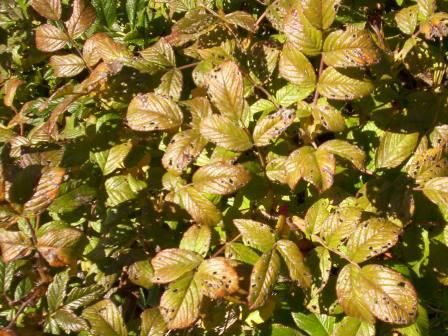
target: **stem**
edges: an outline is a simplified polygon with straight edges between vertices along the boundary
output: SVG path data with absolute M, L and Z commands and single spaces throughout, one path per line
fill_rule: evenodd
M 63 22 L 59 20 L 58 21 L 63 28 L 66 35 L 69 39 L 70 44 L 71 44 L 76 51 L 79 56 L 83 61 L 83 62 L 90 74 L 92 71 L 92 70 L 85 60 L 76 42 L 70 35 L 67 28 Z
M 330 251 L 334 253 L 343 259 L 347 261 L 358 268 L 360 268 L 360 266 L 344 254 L 343 253 L 339 251 L 329 247 L 319 236 L 313 234 L 312 236 L 311 234 L 312 239 L 316 241 L 324 247 Z
M 213 258 L 217 256 L 222 253 L 225 249 L 227 245 L 228 244 L 233 242 L 237 240 L 241 237 L 241 234 L 238 234 L 238 235 L 234 237 L 231 241 L 227 242 L 216 252 L 212 255 L 212 259 Z
M 262 14 L 257 20 L 255 24 L 255 33 L 258 30 L 261 23 L 266 16 L 268 11 L 270 7 L 271 6 L 276 4 L 279 0 L 275 0 L 275 1 L 268 5 L 265 10 Z
M 324 69 L 324 64 L 323 57 L 321 57 L 319 68 L 318 77 L 317 75 L 317 80 L 319 80 Z M 319 97 L 319 93 L 317 89 L 316 90 L 314 94 L 313 101 L 313 102 L 314 107 L 317 103 Z
M 193 63 L 177 67 L 176 69 L 178 70 L 182 70 L 187 69 L 193 67 L 194 67 L 200 63 L 201 62 L 195 62 Z

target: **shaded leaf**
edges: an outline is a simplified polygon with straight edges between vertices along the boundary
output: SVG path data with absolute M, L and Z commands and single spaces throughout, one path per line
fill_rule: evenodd
M 131 282 L 136 285 L 147 289 L 152 288 L 153 284 L 154 271 L 151 264 L 148 260 L 143 260 L 132 263 L 129 267 L 128 270 L 128 277 Z
M 252 15 L 246 12 L 242 11 L 235 11 L 233 12 L 225 15 L 224 19 L 229 23 L 232 24 L 236 25 L 247 30 L 251 32 L 255 32 L 256 27 L 255 25 L 256 21 Z
M 65 300 L 64 304 L 64 308 L 68 309 L 73 310 L 83 307 L 100 298 L 104 290 L 100 285 L 92 285 L 85 287 L 76 287 L 71 290 L 68 294 Z
M 59 267 L 67 265 L 74 261 L 77 253 L 78 245 L 83 236 L 82 232 L 71 228 L 64 228 L 66 229 L 52 230 L 47 232 L 37 239 L 37 248 L 39 252 L 46 260 L 50 266 Z
M 156 88 L 155 93 L 159 95 L 164 96 L 177 102 L 180 98 L 182 90 L 183 80 L 182 71 L 175 69 L 171 69 L 162 76 L 160 85 Z
M 66 294 L 66 288 L 68 283 L 69 277 L 68 272 L 64 271 L 59 273 L 53 278 L 53 282 L 48 286 L 47 295 L 47 301 L 50 312 L 55 312 L 62 304 Z
M 142 324 L 141 322 L 141 329 L 140 336 L 164 336 L 167 330 L 166 324 L 158 308 L 145 309 L 141 315 Z

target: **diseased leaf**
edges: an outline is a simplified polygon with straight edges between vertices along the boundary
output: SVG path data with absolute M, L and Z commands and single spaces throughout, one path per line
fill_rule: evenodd
M 213 104 L 216 106 L 223 116 L 231 120 L 236 121 L 241 120 L 244 109 L 243 84 L 243 77 L 237 65 L 233 62 L 228 61 L 216 68 L 209 74 L 207 84 L 207 91 Z
M 81 72 L 85 69 L 85 64 L 82 58 L 74 54 L 67 54 L 69 55 L 59 56 L 55 55 L 50 58 L 50 64 L 54 72 L 57 77 L 71 77 L 75 76 Z
M 35 11 L 45 18 L 52 20 L 59 20 L 61 16 L 62 10 L 61 1 L 59 0 L 32 0 L 31 5 Z
M 277 139 L 294 121 L 295 117 L 295 111 L 291 109 L 280 109 L 280 110 L 263 118 L 259 119 L 254 129 L 253 134 L 254 144 L 259 147 L 266 146 Z
M 161 69 L 169 67 L 173 67 L 176 66 L 176 61 L 173 48 L 167 41 L 165 38 L 161 38 L 154 44 L 150 47 L 141 51 L 140 53 L 143 58 L 157 69 Z
M 312 90 L 315 86 L 316 82 L 316 75 L 313 67 L 309 60 L 296 48 L 294 44 L 290 43 L 286 43 L 284 46 L 280 56 L 279 67 L 279 72 L 281 76 L 293 84 L 298 85 L 302 87 L 308 87 Z
M 375 45 L 369 34 L 366 30 L 347 29 L 346 31 L 340 30 L 330 33 L 325 40 L 323 47 L 323 61 L 329 66 L 346 68 L 347 67 L 357 67 L 373 65 L 379 61 L 379 54 Z
M 416 147 L 418 143 L 419 137 L 419 133 L 411 133 L 407 134 L 387 132 L 382 136 L 376 155 L 375 162 L 377 168 L 391 168 L 399 166 L 405 159 L 409 157 Z
M 65 22 L 69 36 L 72 38 L 77 38 L 87 30 L 95 20 L 96 16 L 94 8 L 84 2 L 84 0 L 74 0 L 73 5 L 73 9 L 72 14 L 68 21 Z
M 185 328 L 193 324 L 199 316 L 199 310 L 202 300 L 202 294 L 199 283 L 193 273 L 187 273 L 181 278 L 170 284 L 168 288 L 161 297 L 160 306 L 160 311 L 169 329 L 176 329 Z
M 79 244 L 83 236 L 83 233 L 77 230 L 70 228 L 63 228 L 65 229 L 51 230 L 39 237 L 36 246 L 39 252 L 46 260 L 50 266 L 57 267 L 68 265 L 74 261 L 77 253 Z
M 141 315 L 141 329 L 140 336 L 164 336 L 167 330 L 166 322 L 164 320 L 158 308 L 153 308 L 149 309 L 145 309 Z
M 196 276 L 197 280 L 200 284 L 202 293 L 210 298 L 215 299 L 230 295 L 236 292 L 239 288 L 238 281 L 239 283 L 238 275 L 235 270 L 225 258 L 219 257 L 208 259 L 202 262 L 198 269 Z
M 384 252 L 397 243 L 401 229 L 388 220 L 376 218 L 372 218 L 360 224 L 349 238 L 347 244 L 347 256 L 355 262 L 360 263 Z
M 186 210 L 197 224 L 210 225 L 214 225 L 218 223 L 221 219 L 221 214 L 214 204 L 209 200 L 195 188 L 191 186 L 185 186 L 178 191 L 174 194 L 172 193 L 167 195 L 167 200 L 173 202 L 177 204 Z
M 366 156 L 365 152 L 358 147 L 346 141 L 336 139 L 327 141 L 318 148 L 320 148 L 349 161 L 358 169 L 362 171 L 365 169 L 365 162 Z
M 253 220 L 245 219 L 234 219 L 234 223 L 237 228 L 240 232 L 242 237 L 245 244 L 258 250 L 262 252 L 266 252 L 270 250 L 273 246 L 275 242 L 275 238 L 272 229 L 267 225 Z
M 216 162 L 200 168 L 194 173 L 192 181 L 195 188 L 201 192 L 222 195 L 231 194 L 245 186 L 249 181 L 251 176 L 247 170 L 245 170 L 243 166 L 224 162 Z
M 321 101 L 317 105 L 313 110 L 313 115 L 315 120 L 320 122 L 325 128 L 332 132 L 342 132 L 345 128 L 345 121 L 340 111 L 339 111 L 334 107 L 325 102 Z
M 273 288 L 277 281 L 280 271 L 281 261 L 279 256 L 275 249 L 266 252 L 259 258 L 252 271 L 250 279 L 250 286 L 248 298 L 249 308 L 254 309 L 261 307 L 265 304 Z
M 289 240 L 278 240 L 275 245 L 277 250 L 285 262 L 287 266 L 289 271 L 290 277 L 293 281 L 297 281 L 298 285 L 303 288 L 309 288 L 311 285 L 311 274 L 308 266 L 304 263 L 304 259 L 302 254 L 296 244 Z
M 7 231 L 3 229 L 0 229 L 0 246 L 1 250 L 2 258 L 5 263 L 21 258 L 28 256 L 32 251 L 32 245 L 30 239 L 27 238 L 25 234 L 19 231 Z
M 255 32 L 256 27 L 255 24 L 256 22 L 252 15 L 246 12 L 242 11 L 235 11 L 226 15 L 225 14 L 225 19 L 228 23 L 236 25 L 245 29 L 251 32 Z
M 341 100 L 352 100 L 366 96 L 372 92 L 374 88 L 373 84 L 368 79 L 353 77 L 346 75 L 332 67 L 328 67 L 323 72 L 319 79 L 317 87 L 320 94 L 330 99 Z
M 322 44 L 322 32 L 313 26 L 304 14 L 303 9 L 299 6 L 290 11 L 285 18 L 284 27 L 284 31 L 288 41 L 301 52 L 309 56 L 316 56 L 321 52 Z
M 39 26 L 36 30 L 35 34 L 36 46 L 39 50 L 46 52 L 53 52 L 64 48 L 69 40 L 68 36 L 64 32 L 58 28 L 50 24 L 44 24 Z
M 354 233 L 358 226 L 361 221 L 362 212 L 359 208 L 351 207 L 344 207 L 337 209 L 334 213 L 330 214 L 323 223 L 320 232 L 321 237 L 324 239 L 328 247 L 333 248 L 338 248 L 340 244 L 342 244 L 345 239 L 350 238 Z
M 83 311 L 82 315 L 89 323 L 91 327 L 94 334 L 100 336 L 127 336 L 128 334 L 127 329 L 122 317 L 121 313 L 115 304 L 111 300 L 107 299 L 99 302 L 87 308 Z
M 183 118 L 182 110 L 172 101 L 164 97 L 152 93 L 144 94 L 145 95 L 140 94 L 133 98 L 128 107 L 126 118 L 129 127 L 134 130 L 139 131 L 150 131 L 171 129 L 179 127 L 181 125 Z
M 249 149 L 252 147 L 252 143 L 247 133 L 238 125 L 230 119 L 226 117 L 214 114 L 204 119 L 203 119 L 200 125 L 200 132 L 206 139 L 220 146 L 230 150 L 241 152 Z
M 307 234 L 318 234 L 321 232 L 323 224 L 330 214 L 329 210 L 330 204 L 328 199 L 322 198 L 313 204 L 308 210 L 305 217 L 305 226 Z
M 189 250 L 194 252 L 198 254 L 203 257 L 206 256 L 210 248 L 211 240 L 211 232 L 210 227 L 204 225 L 200 226 L 196 225 L 193 225 L 185 232 L 179 246 L 180 249 Z
M 351 264 L 345 266 L 339 274 L 336 289 L 339 302 L 347 315 L 360 319 L 369 323 L 375 323 L 375 317 L 383 321 L 395 324 L 409 324 L 415 320 L 417 311 L 417 296 L 412 284 L 399 273 L 383 266 L 371 264 L 360 268 Z
M 152 287 L 153 283 L 154 271 L 151 264 L 148 260 L 140 260 L 130 265 L 128 269 L 128 275 L 129 279 L 132 283 L 144 288 L 148 289 Z
M 412 35 L 414 32 L 417 26 L 418 21 L 419 7 L 415 5 L 416 6 L 412 6 L 406 7 L 400 10 L 395 16 L 395 20 L 399 29 L 404 33 L 408 35 Z
M 156 255 L 151 261 L 154 271 L 153 282 L 158 283 L 167 283 L 176 280 L 185 274 L 193 270 L 202 262 L 202 258 L 194 252 L 188 250 L 176 249 L 176 248 L 163 250 Z
M 175 69 L 171 69 L 162 76 L 160 85 L 156 88 L 155 92 L 159 95 L 164 96 L 177 102 L 180 98 L 182 90 L 183 80 L 182 71 Z

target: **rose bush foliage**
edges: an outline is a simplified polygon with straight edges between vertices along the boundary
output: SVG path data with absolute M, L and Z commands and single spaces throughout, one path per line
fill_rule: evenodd
M 448 5 L 445 1 L 414 0 L 273 0 L 5 0 L 0 3 L 0 138 L 1 150 L 0 183 L 0 335 L 230 335 L 321 336 L 442 335 L 448 334 L 448 157 L 447 65 Z

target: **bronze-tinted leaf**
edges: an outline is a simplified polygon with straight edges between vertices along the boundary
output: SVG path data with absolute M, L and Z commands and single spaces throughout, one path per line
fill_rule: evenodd
M 151 93 L 140 94 L 133 98 L 128 107 L 126 117 L 128 125 L 131 129 L 138 131 L 145 131 L 164 130 L 178 127 L 181 125 L 183 118 L 182 110 L 172 101 L 164 97 Z
M 32 251 L 32 245 L 31 241 L 23 232 L 17 231 L 8 231 L 0 228 L 0 246 L 2 258 L 5 263 L 21 258 L 28 256 Z
M 87 65 L 91 67 L 95 66 L 101 59 L 101 55 L 98 51 L 97 46 L 95 39 L 92 37 L 85 41 L 82 51 L 82 56 Z
M 259 259 L 253 268 L 250 279 L 250 286 L 248 298 L 249 308 L 254 309 L 258 308 L 264 305 L 268 299 L 271 292 L 276 283 L 280 273 L 281 261 L 276 249 L 272 249 L 272 250 L 265 252 Z
M 71 16 L 69 20 L 65 22 L 69 36 L 72 38 L 77 38 L 88 29 L 95 20 L 96 16 L 94 8 L 88 4 L 86 4 L 84 0 L 74 0 L 73 5 L 73 11 Z
M 193 176 L 193 186 L 200 191 L 207 193 L 223 195 L 230 194 L 245 186 L 249 181 L 251 176 L 247 170 L 245 170 L 243 166 L 224 162 L 216 162 L 202 167 L 197 170 Z
M 234 121 L 241 120 L 244 109 L 243 84 L 243 77 L 236 63 L 228 61 L 222 64 L 211 72 L 207 81 L 208 89 L 208 93 L 212 102 L 218 109 L 222 115 Z
M 65 229 L 54 230 L 50 230 L 37 239 L 37 248 L 39 252 L 46 260 L 50 266 L 57 267 L 61 267 L 69 264 L 73 262 L 78 252 L 78 247 L 83 235 L 80 231 L 70 228 L 63 228 Z
M 61 5 L 61 0 L 32 0 L 31 5 L 36 12 L 37 12 L 42 16 L 48 19 L 53 20 L 58 20 L 60 19 L 62 10 Z
M 3 99 L 4 105 L 9 107 L 13 106 L 13 103 L 16 92 L 19 86 L 23 84 L 25 82 L 16 77 L 14 77 L 9 79 L 5 82 L 3 87 L 4 91 L 4 95 Z
M 177 172 L 181 172 L 185 170 L 196 157 L 200 154 L 207 143 L 207 140 L 202 137 L 198 130 L 191 129 L 177 133 L 171 140 L 162 159 L 163 166 L 168 170 L 173 170 Z
M 69 40 L 68 36 L 63 31 L 56 27 L 50 24 L 44 24 L 39 26 L 36 30 L 35 36 L 36 42 L 36 47 L 40 50 L 46 52 L 53 52 L 62 49 L 66 45 Z
M 167 283 L 176 280 L 184 274 L 193 270 L 202 262 L 202 258 L 197 253 L 187 250 L 173 248 L 163 250 L 156 255 L 151 261 L 154 271 L 153 283 Z
M 113 61 L 121 62 L 125 61 L 131 56 L 126 46 L 113 40 L 108 34 L 104 33 L 97 33 L 88 40 L 93 40 L 96 47 L 96 51 L 104 61 L 109 62 L 115 62 Z
M 62 56 L 55 55 L 50 58 L 50 64 L 54 72 L 57 77 L 71 77 L 75 76 L 85 69 L 85 64 L 82 58 L 74 54 L 70 54 Z
M 238 274 L 226 259 L 221 257 L 217 257 L 209 259 L 202 262 L 198 269 L 196 276 L 197 280 L 200 284 L 202 293 L 207 296 L 213 299 L 220 298 L 235 293 L 239 288 L 238 284 L 239 280 Z

